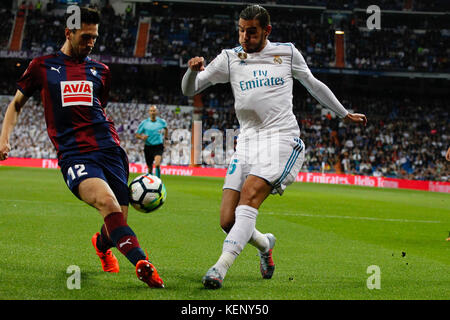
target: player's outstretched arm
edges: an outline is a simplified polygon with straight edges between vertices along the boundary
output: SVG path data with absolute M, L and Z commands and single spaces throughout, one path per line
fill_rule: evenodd
M 322 82 L 314 77 L 310 72 L 304 74 L 300 81 L 320 104 L 335 112 L 335 113 L 346 121 L 351 122 L 363 124 L 365 126 L 367 122 L 367 118 L 364 114 L 354 113 L 349 113 L 345 108 L 339 101 L 335 96 L 331 90 Z
M 349 113 L 343 105 L 339 101 L 330 89 L 322 82 L 314 77 L 306 63 L 305 60 L 299 50 L 292 45 L 293 50 L 292 65 L 292 69 L 293 77 L 299 80 L 302 84 L 317 101 L 323 106 L 333 111 L 341 118 L 343 118 L 347 121 L 366 125 L 367 119 L 365 115 L 356 113 Z
M 10 104 L 8 105 L 3 122 L 0 137 L 0 161 L 8 159 L 8 154 L 11 149 L 9 142 L 10 136 L 14 128 L 17 123 L 20 111 L 23 106 L 27 101 L 29 97 L 25 96 L 21 91 L 17 90 L 16 94 Z

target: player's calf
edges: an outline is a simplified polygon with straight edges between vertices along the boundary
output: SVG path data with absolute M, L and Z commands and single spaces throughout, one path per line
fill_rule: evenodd
M 127 224 L 123 216 L 122 212 L 113 212 L 105 217 L 104 219 L 106 227 L 109 232 L 110 239 L 121 253 L 126 256 L 129 261 L 134 265 L 136 265 L 138 261 L 146 259 L 146 255 L 140 246 L 137 238 L 135 234 L 131 228 Z

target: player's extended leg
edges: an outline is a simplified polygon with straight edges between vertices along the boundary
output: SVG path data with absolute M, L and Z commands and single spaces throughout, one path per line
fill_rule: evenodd
M 155 174 L 159 179 L 161 176 L 161 170 L 160 168 L 162 157 L 161 155 L 156 155 L 154 159 L 155 170 Z
M 128 226 L 123 211 L 122 213 L 123 206 L 120 206 L 113 192 L 107 183 L 103 180 L 99 178 L 89 178 L 84 180 L 79 184 L 78 191 L 81 199 L 98 210 L 104 219 L 106 232 L 114 245 L 131 263 L 137 267 L 138 274 L 138 264 L 142 265 L 142 272 L 147 272 L 145 282 L 152 287 L 163 287 L 163 282 L 160 278 L 155 269 L 148 260 L 144 252 L 139 245 L 137 238 L 132 229 Z M 126 209 L 126 215 L 129 213 Z
M 272 186 L 263 179 L 257 176 L 249 175 L 245 181 L 241 190 L 235 212 L 235 221 L 224 242 L 222 254 L 216 264 L 208 270 L 207 274 L 203 277 L 202 281 L 205 287 L 211 289 L 220 288 L 224 277 L 236 258 L 240 253 L 250 239 L 255 229 L 257 213 L 259 208 L 262 203 L 272 191 Z M 237 194 L 230 191 L 225 196 L 230 198 L 235 203 L 237 199 Z M 225 216 L 224 213 L 223 222 L 229 222 L 232 220 L 230 215 Z M 221 211 L 221 223 L 222 221 L 222 209 Z
M 237 207 L 240 200 L 240 192 L 232 189 L 224 189 L 223 191 L 220 212 L 220 225 L 224 232 L 228 234 L 234 224 L 235 220 L 235 212 Z M 267 252 L 270 248 L 269 240 L 265 234 L 263 234 L 255 228 L 249 241 L 249 243 L 255 247 L 261 252 Z
M 115 273 L 120 271 L 119 264 L 117 259 L 114 255 L 110 249 L 115 247 L 110 237 L 105 224 L 103 224 L 99 232 L 93 235 L 91 240 L 96 252 L 99 257 L 101 261 L 103 270 L 106 272 L 111 272 Z M 127 221 L 128 213 L 128 206 L 120 206 L 124 217 L 124 220 Z
M 257 248 L 260 256 L 260 271 L 263 278 L 268 279 L 272 278 L 275 267 L 272 257 L 272 250 L 275 244 L 275 238 L 272 233 L 263 234 L 255 228 L 248 243 Z M 225 233 L 229 233 L 233 226 L 235 221 L 235 212 L 240 200 L 240 192 L 232 189 L 224 189 L 223 191 L 220 212 L 220 221 L 221 227 Z

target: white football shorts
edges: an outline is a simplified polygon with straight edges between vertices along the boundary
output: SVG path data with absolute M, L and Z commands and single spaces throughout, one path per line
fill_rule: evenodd
M 227 171 L 224 184 L 222 189 L 232 189 L 240 192 L 243 185 L 248 175 L 255 175 L 265 180 L 273 187 L 272 194 L 278 194 L 282 195 L 286 187 L 295 181 L 305 159 L 305 146 L 302 140 L 297 137 L 273 137 L 244 142 L 238 141 L 235 152 L 232 157 Z

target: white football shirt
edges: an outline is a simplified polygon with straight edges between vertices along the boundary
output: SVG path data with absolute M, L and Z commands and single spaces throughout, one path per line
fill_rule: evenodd
M 252 53 L 245 53 L 242 47 L 237 47 L 233 49 L 224 49 L 204 70 L 198 73 L 195 79 L 195 94 L 214 84 L 230 82 L 235 99 L 235 112 L 240 125 L 240 136 L 251 136 L 254 132 L 262 133 L 275 130 L 281 135 L 299 137 L 300 131 L 296 118 L 292 111 L 293 107 L 292 100 L 293 78 L 298 79 L 321 104 L 336 112 L 339 116 L 344 117 L 348 113 L 327 87 L 313 76 L 301 54 L 292 43 L 273 43 L 267 40 L 267 44 L 260 52 Z

